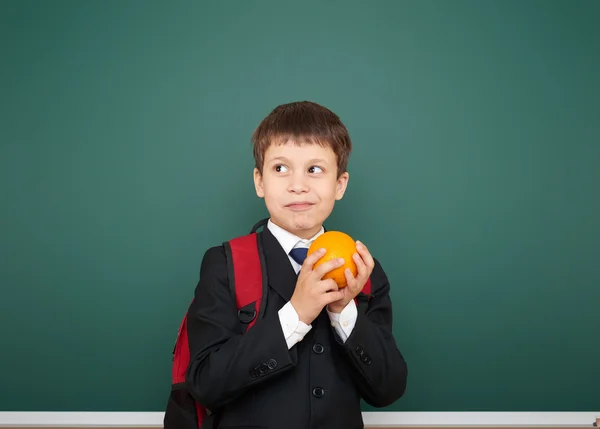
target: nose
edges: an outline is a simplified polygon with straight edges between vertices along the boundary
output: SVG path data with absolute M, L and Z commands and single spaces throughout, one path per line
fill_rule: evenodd
M 288 191 L 292 193 L 303 193 L 308 192 L 308 186 L 306 181 L 306 177 L 301 173 L 296 173 L 291 175 L 288 187 Z

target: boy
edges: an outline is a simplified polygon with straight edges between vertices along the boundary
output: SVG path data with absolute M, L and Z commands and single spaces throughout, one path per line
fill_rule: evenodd
M 351 149 L 351 140 L 345 127 L 333 112 L 313 102 L 297 102 L 276 107 L 262 122 L 253 135 L 255 164 L 254 181 L 257 195 L 264 200 L 270 216 L 268 223 L 258 236 L 263 245 L 269 290 L 264 315 L 251 329 L 244 333 L 228 283 L 228 270 L 223 246 L 210 248 L 204 255 L 194 301 L 188 310 L 188 327 L 190 362 L 187 374 L 188 389 L 194 398 L 213 413 L 203 427 L 232 428 L 306 429 L 311 428 L 363 428 L 359 399 L 377 407 L 387 406 L 402 396 L 406 387 L 407 367 L 392 335 L 392 311 L 387 278 L 379 263 L 373 259 L 365 245 L 357 241 L 358 254 L 353 255 L 359 271 L 355 279 L 348 270 L 348 286 L 339 290 L 334 280 L 321 280 L 325 273 L 343 264 L 335 259 L 313 269 L 314 263 L 324 254 L 323 250 L 306 257 L 306 248 L 324 231 L 323 224 L 345 192 L 349 177 L 346 167 Z M 372 299 L 359 294 L 369 276 L 372 283 Z M 357 307 L 355 297 L 365 304 Z

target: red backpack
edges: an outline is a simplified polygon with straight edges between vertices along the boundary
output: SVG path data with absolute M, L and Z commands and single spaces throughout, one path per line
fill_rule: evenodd
M 233 267 L 233 278 L 229 279 L 231 289 L 235 296 L 240 322 L 247 325 L 246 330 L 251 328 L 262 314 L 263 293 L 267 293 L 267 288 L 262 286 L 265 278 L 264 266 L 261 262 L 262 256 L 261 242 L 257 238 L 256 229 L 266 222 L 260 221 L 252 230 L 250 234 L 236 238 L 224 243 L 227 257 L 227 265 Z M 177 334 L 173 357 L 171 391 L 164 417 L 164 429 L 199 429 L 210 412 L 195 400 L 187 390 L 186 381 L 186 373 L 190 360 L 187 326 L 187 312 L 184 316 Z M 363 294 L 370 295 L 371 291 L 371 282 L 369 278 L 363 289 Z M 250 314 L 244 309 L 252 304 L 254 309 Z

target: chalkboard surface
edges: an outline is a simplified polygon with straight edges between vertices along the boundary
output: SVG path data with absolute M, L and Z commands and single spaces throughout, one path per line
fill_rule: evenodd
M 349 129 L 356 148 L 351 157 L 349 190 L 326 224 L 365 242 L 389 275 L 395 314 L 394 334 L 409 366 L 407 395 L 388 409 L 418 411 L 578 411 L 598 408 L 600 371 L 600 103 L 600 3 L 596 1 L 548 1 L 202 2 L 114 1 L 94 2 L 60 1 L 3 1 L 0 5 L 1 86 L 0 180 L 2 200 L 0 254 L 1 315 L 0 410 L 162 411 L 169 391 L 171 353 L 178 325 L 193 295 L 204 250 L 246 232 L 267 213 L 253 189 L 250 135 L 263 117 L 278 104 L 296 100 L 318 101 L 338 113 Z

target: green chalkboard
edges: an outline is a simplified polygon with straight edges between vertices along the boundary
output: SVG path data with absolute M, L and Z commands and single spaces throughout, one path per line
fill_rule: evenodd
M 253 190 L 250 136 L 260 121 L 275 105 L 296 100 L 314 100 L 336 111 L 348 127 L 356 147 L 351 157 L 349 190 L 325 226 L 347 232 L 366 243 L 390 276 L 395 313 L 394 334 L 410 366 L 407 394 L 388 410 L 433 411 L 507 410 L 558 411 L 597 409 L 600 403 L 600 84 L 600 1 L 428 1 L 312 2 L 7 1 L 0 2 L 0 143 L 1 215 L 0 266 L 0 410 L 163 411 L 168 396 L 172 347 L 178 325 L 196 286 L 201 258 L 207 248 L 244 233 L 267 212 Z

